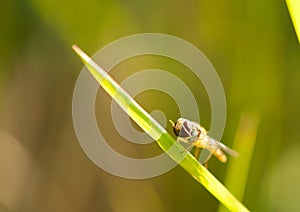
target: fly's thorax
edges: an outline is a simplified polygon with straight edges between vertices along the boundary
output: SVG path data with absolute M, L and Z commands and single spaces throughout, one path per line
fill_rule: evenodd
M 208 135 L 204 133 L 200 133 L 199 135 L 199 139 L 202 141 L 207 142 L 209 141 L 209 136 Z
M 199 125 L 199 129 L 202 134 L 207 135 L 208 135 L 208 133 L 205 128 Z
M 199 139 L 205 142 L 207 142 L 209 139 L 208 133 L 205 128 L 200 125 L 196 123 L 194 124 L 197 124 L 197 128 L 198 134 Z

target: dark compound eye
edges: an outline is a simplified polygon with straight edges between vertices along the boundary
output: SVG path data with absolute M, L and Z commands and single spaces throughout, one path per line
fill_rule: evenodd
M 176 136 L 178 137 L 179 133 L 179 130 L 178 130 L 174 128 L 173 129 L 173 130 Z
M 186 138 L 191 136 L 190 132 L 191 130 L 191 129 L 187 121 L 183 122 L 183 124 L 179 133 L 179 136 L 183 138 Z
M 189 133 L 191 129 L 190 130 L 190 126 L 186 120 L 183 124 L 184 127 Z

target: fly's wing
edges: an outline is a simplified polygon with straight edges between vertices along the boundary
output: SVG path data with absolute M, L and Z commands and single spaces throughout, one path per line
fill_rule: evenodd
M 210 141 L 213 145 L 222 150 L 228 154 L 234 157 L 238 157 L 239 155 L 236 151 L 228 147 L 222 143 L 212 138 L 210 138 Z

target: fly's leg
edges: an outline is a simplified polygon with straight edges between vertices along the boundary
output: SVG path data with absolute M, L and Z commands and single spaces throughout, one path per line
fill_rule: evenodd
M 200 155 L 200 149 L 201 151 L 200 147 L 196 147 L 195 151 L 194 152 L 194 157 L 198 159 Z
M 203 163 L 200 162 L 200 152 L 201 148 L 199 147 L 197 147 L 194 153 L 195 158 L 199 158 L 199 162 L 206 168 L 208 168 L 208 164 L 209 158 Z
M 193 143 L 190 143 L 189 140 L 190 139 L 194 137 L 192 136 L 184 138 L 178 137 L 177 136 L 177 141 L 180 143 L 181 142 L 189 144 L 190 145 L 180 152 L 182 153 L 186 151 L 190 151 L 193 147 L 194 146 Z
M 180 153 L 183 153 L 185 151 L 190 151 L 193 147 L 192 143 L 191 145 L 186 148 L 185 149 L 185 150 Z
M 206 169 L 208 169 L 208 161 L 203 164 Z

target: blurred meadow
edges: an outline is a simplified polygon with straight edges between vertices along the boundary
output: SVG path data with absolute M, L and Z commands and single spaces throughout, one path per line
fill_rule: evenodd
M 192 43 L 206 55 L 214 66 L 224 86 L 227 104 L 227 121 L 222 141 L 240 152 L 241 158 L 230 158 L 229 164 L 221 164 L 215 157 L 210 160 L 209 169 L 251 211 L 300 211 L 298 199 L 300 195 L 300 135 L 298 129 L 300 125 L 300 48 L 285 1 L 262 1 L 221 1 L 217 3 L 205 1 L 160 1 L 88 0 L 83 2 L 48 0 L 5 0 L 0 3 L 0 38 L 0 211 L 132 211 L 216 211 L 221 210 L 219 201 L 179 166 L 161 176 L 143 180 L 124 179 L 110 174 L 97 167 L 85 154 L 77 140 L 72 120 L 72 96 L 76 80 L 83 66 L 70 47 L 75 42 L 91 56 L 105 45 L 122 37 L 140 33 L 153 32 L 173 35 Z M 110 73 L 120 83 L 130 75 L 144 69 L 157 68 L 171 72 L 184 81 L 192 91 L 198 103 L 202 124 L 209 128 L 211 115 L 210 104 L 206 91 L 185 66 L 171 59 L 148 55 L 132 58 L 117 65 Z M 116 151 L 128 156 L 147 158 L 162 152 L 155 142 L 148 145 L 139 145 L 128 142 L 115 130 L 111 117 L 111 99 L 103 90 L 99 89 L 95 106 L 98 125 L 105 138 Z M 168 119 L 177 119 L 180 115 L 176 102 L 169 96 L 161 92 L 151 90 L 138 94 L 135 99 L 148 111 L 161 110 Z M 165 128 L 172 134 L 171 125 Z

